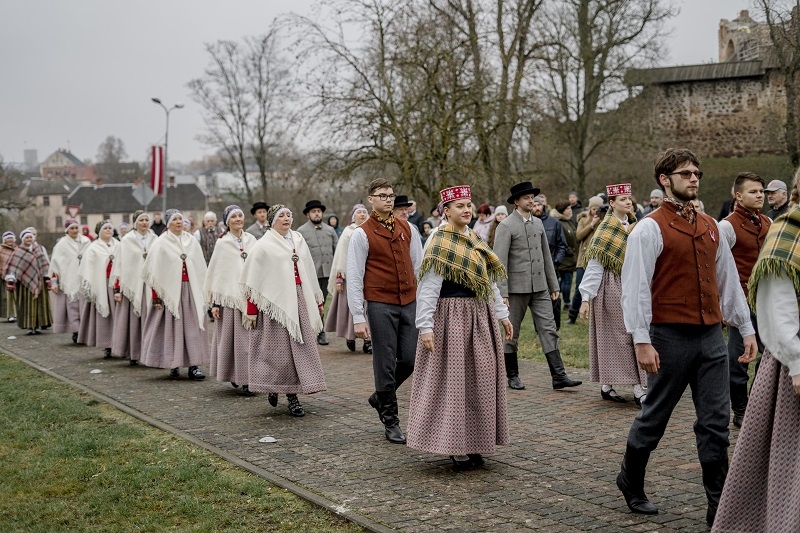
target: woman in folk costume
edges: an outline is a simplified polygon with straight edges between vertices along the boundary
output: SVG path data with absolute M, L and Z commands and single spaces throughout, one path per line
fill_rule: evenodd
M 49 262 L 44 253 L 42 247 L 36 245 L 33 233 L 26 229 L 20 235 L 21 245 L 17 247 L 11 256 L 6 267 L 4 275 L 7 284 L 6 288 L 8 292 L 14 292 L 17 312 L 17 323 L 20 328 L 28 330 L 27 335 L 40 334 L 42 328 L 49 327 L 52 323 L 49 313 L 49 309 L 44 313 L 42 309 L 48 299 L 47 292 L 50 286 L 49 271 Z
M 53 333 L 63 333 L 72 332 L 72 343 L 77 343 L 80 326 L 81 310 L 81 283 L 79 275 L 80 262 L 87 248 L 92 241 L 80 234 L 80 227 L 76 219 L 66 219 L 65 224 L 65 236 L 59 239 L 53 249 L 53 255 L 50 265 L 51 293 L 51 305 L 53 316 Z
M 633 210 L 630 183 L 606 186 L 609 204 L 609 210 L 595 231 L 591 241 L 583 256 L 585 271 L 579 288 L 582 298 L 580 317 L 590 317 L 590 376 L 592 381 L 601 383 L 601 397 L 605 400 L 622 403 L 628 402 L 614 390 L 613 385 L 632 385 L 636 404 L 640 406 L 646 395 L 647 374 L 640 368 L 636 358 L 632 337 L 625 328 L 621 303 L 621 270 L 624 259 L 628 234 L 636 222 Z
M 111 352 L 115 306 L 110 278 L 118 243 L 113 237 L 114 228 L 110 221 L 106 220 L 99 224 L 98 237 L 86 249 L 80 262 L 79 273 L 82 295 L 84 299 L 81 310 L 80 328 L 77 338 L 78 343 L 104 348 L 104 358 L 111 359 Z
M 0 244 L 0 273 L 4 273 L 11 256 L 16 248 L 16 237 L 14 233 L 10 231 L 6 231 L 2 236 L 2 244 Z M 0 317 L 7 318 L 8 322 L 16 322 L 16 305 L 13 293 L 6 291 L 0 291 Z
M 214 336 L 211 346 L 210 373 L 220 382 L 230 382 L 236 389 L 240 385 L 244 395 L 250 395 L 248 373 L 249 333 L 244 326 L 246 311 L 246 304 L 239 283 L 245 263 L 257 240 L 254 236 L 244 231 L 245 218 L 242 209 L 236 205 L 230 205 L 223 211 L 223 221 L 227 230 L 215 243 L 209 264 L 204 286 L 205 302 L 210 305 L 214 322 Z
M 205 309 L 203 291 L 207 267 L 199 244 L 194 236 L 184 229 L 184 216 L 176 209 L 169 209 L 163 214 L 168 228 L 152 244 L 143 266 L 144 283 L 151 289 L 152 306 L 147 312 L 143 327 L 142 355 L 140 361 L 145 366 L 170 369 L 170 377 L 179 378 L 180 367 L 188 367 L 189 380 L 201 380 L 206 377 L 198 367 L 208 362 L 208 343 L 204 328 Z
M 328 286 L 329 293 L 334 294 L 325 326 L 325 331 L 333 333 L 340 337 L 344 337 L 348 348 L 351 352 L 356 350 L 356 345 L 353 319 L 348 307 L 346 283 L 347 256 L 350 238 L 354 230 L 366 221 L 369 216 L 369 212 L 363 204 L 356 204 L 353 208 L 351 214 L 351 223 L 343 230 L 334 254 Z M 372 353 L 371 341 L 365 339 L 362 347 L 364 353 Z
M 800 531 L 800 408 L 800 206 L 795 205 L 772 223 L 750 278 L 748 298 L 758 317 L 759 334 L 766 347 L 752 388 L 742 427 L 740 431 L 712 530 L 717 533 L 741 532 L 756 533 Z
M 150 216 L 141 209 L 133 213 L 133 230 L 126 233 L 117 246 L 116 258 L 111 271 L 111 281 L 113 285 L 114 299 L 116 303 L 112 341 L 112 353 L 123 358 L 129 358 L 131 367 L 138 365 L 141 358 L 142 326 L 151 302 L 150 292 L 145 287 L 142 272 L 145 260 L 156 236 L 150 229 Z
M 48 323 L 41 329 L 48 329 L 52 323 L 52 311 L 50 298 L 46 296 L 37 308 L 39 313 L 38 321 L 41 323 Z M 25 228 L 33 234 L 33 247 L 38 249 L 49 264 L 50 260 L 47 249 L 37 242 L 38 230 L 33 227 Z
M 321 318 L 324 301 L 317 280 L 315 267 L 307 244 L 300 233 L 291 230 L 293 219 L 291 211 L 285 205 L 274 205 L 268 211 L 269 231 L 259 240 L 246 261 L 240 280 L 240 285 L 247 300 L 247 319 L 251 328 L 249 358 L 249 385 L 251 391 L 269 393 L 268 400 L 273 407 L 277 405 L 279 392 L 287 395 L 289 412 L 294 416 L 303 416 L 305 412 L 297 397 L 297 393 L 308 394 L 326 390 L 323 370 L 315 338 L 323 327 Z
M 475 468 L 484 464 L 482 454 L 493 454 L 496 446 L 509 443 L 506 397 L 506 378 L 503 350 L 504 340 L 512 339 L 512 327 L 506 307 L 495 282 L 506 277 L 505 269 L 496 255 L 468 226 L 472 211 L 470 187 L 458 186 L 441 191 L 447 225 L 431 234 L 419 274 L 416 322 L 419 333 L 409 412 L 407 443 L 409 447 L 429 453 L 449 455 L 456 470 Z M 504 336 L 498 325 L 498 320 L 503 324 Z

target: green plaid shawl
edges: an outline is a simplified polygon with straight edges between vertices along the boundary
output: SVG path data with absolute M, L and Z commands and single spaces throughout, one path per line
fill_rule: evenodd
M 420 280 L 426 272 L 432 271 L 448 280 L 466 287 L 473 291 L 480 300 L 491 301 L 493 297 L 491 283 L 507 278 L 505 268 L 497 256 L 487 244 L 476 236 L 471 229 L 468 235 L 458 232 L 453 225 L 449 224 L 432 233 L 430 237 L 431 241 L 427 248 L 419 273 Z
M 755 310 L 756 294 L 758 283 L 762 278 L 771 275 L 777 275 L 784 269 L 793 283 L 796 293 L 800 295 L 800 205 L 795 205 L 774 221 L 769 230 L 750 278 L 748 299 L 752 310 Z
M 583 256 L 582 267 L 586 267 L 591 259 L 597 259 L 605 268 L 610 270 L 617 275 L 621 274 L 625 253 L 628 234 L 636 223 L 635 215 L 628 213 L 628 220 L 631 228 L 627 231 L 622 224 L 613 214 L 610 209 L 603 220 L 598 226 L 586 251 Z

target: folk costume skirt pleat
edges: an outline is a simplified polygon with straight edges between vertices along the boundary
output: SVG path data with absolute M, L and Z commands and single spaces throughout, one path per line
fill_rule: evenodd
M 148 310 L 146 295 L 146 285 L 143 289 L 142 304 L 142 316 L 137 316 L 129 299 L 123 295 L 121 302 L 115 304 L 115 313 L 112 343 L 112 354 L 136 361 L 141 360 L 143 324 Z
M 346 280 L 343 284 L 343 292 L 334 291 L 333 297 L 326 321 L 325 326 L 325 331 L 329 333 L 334 333 L 339 337 L 345 338 L 347 340 L 354 340 L 356 339 L 352 314 L 350 313 L 347 298 Z
M 50 293 L 51 306 L 53 317 L 53 333 L 71 333 L 78 332 L 80 328 L 81 302 L 77 299 L 71 301 L 63 291 L 59 291 L 58 294 Z
M 621 293 L 622 287 L 621 278 L 608 269 L 605 269 L 597 296 L 590 303 L 590 324 L 589 345 L 590 377 L 591 381 L 609 385 L 640 385 L 647 387 L 647 373 L 639 368 L 631 335 L 626 331 L 621 304 Z
M 407 432 L 407 445 L 411 448 L 430 453 L 445 455 L 490 454 L 495 452 L 495 446 L 509 444 L 509 434 L 506 397 L 506 376 L 503 352 L 504 341 L 492 304 L 473 298 L 440 298 L 434 316 L 434 355 L 427 351 L 419 339 L 417 346 Z
M 14 293 L 17 311 L 17 325 L 22 329 L 34 329 L 52 326 L 52 318 L 50 314 L 49 298 L 44 281 L 42 279 L 39 296 L 36 296 L 22 284 L 17 283 Z
M 800 398 L 794 392 L 788 369 L 767 352 L 763 356 L 751 392 L 743 424 L 739 435 L 712 532 L 723 533 L 744 532 L 751 533 L 800 532 Z
M 148 309 L 143 328 L 142 351 L 140 362 L 146 366 L 160 368 L 175 368 L 204 365 L 208 363 L 208 342 L 206 332 L 200 326 L 189 283 L 189 281 L 182 282 L 180 305 L 180 320 L 171 314 L 166 307 Z
M 249 390 L 256 392 L 295 394 L 309 394 L 326 390 L 323 369 L 316 342 L 316 335 L 312 328 L 302 291 L 301 285 L 297 285 L 297 298 L 299 309 L 299 317 L 303 344 L 291 338 L 287 329 L 279 323 L 265 316 L 263 312 L 259 311 L 255 328 L 250 332 L 249 369 Z
M 83 300 L 81 310 L 80 327 L 78 331 L 78 343 L 103 348 L 111 348 L 113 333 L 115 313 L 115 303 L 113 299 L 113 288 L 107 287 L 110 309 L 109 315 L 105 318 L 98 312 L 94 304 L 88 300 Z
M 220 318 L 214 322 L 213 340 L 211 344 L 210 372 L 219 382 L 232 382 L 238 384 L 249 384 L 249 376 L 248 372 L 250 341 L 250 333 L 242 324 L 243 316 L 239 309 L 227 307 L 220 307 Z
M 9 293 L 4 287 L 0 292 L 0 317 L 7 318 L 16 317 L 17 315 L 15 296 L 14 293 Z

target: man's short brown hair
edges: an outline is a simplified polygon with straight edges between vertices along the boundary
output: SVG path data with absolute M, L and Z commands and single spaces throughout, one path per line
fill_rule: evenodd
M 393 189 L 392 185 L 387 179 L 383 178 L 375 178 L 368 186 L 368 194 L 373 195 L 378 189 L 389 188 Z
M 654 163 L 654 178 L 659 187 L 663 190 L 665 189 L 661 183 L 659 178 L 661 174 L 669 175 L 679 167 L 688 162 L 692 163 L 699 168 L 700 162 L 697 156 L 691 151 L 687 149 L 675 149 L 671 148 L 666 150 L 663 154 L 656 159 Z
M 758 174 L 751 172 L 743 172 L 738 175 L 734 182 L 734 192 L 741 192 L 743 188 L 746 181 L 752 181 L 760 183 L 765 188 L 765 181 Z

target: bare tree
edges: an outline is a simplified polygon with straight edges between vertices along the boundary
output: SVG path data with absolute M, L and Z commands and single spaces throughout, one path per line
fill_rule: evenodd
M 0 156 L 0 215 L 5 216 L 10 212 L 17 213 L 21 210 L 32 205 L 32 201 L 24 196 L 22 194 L 26 178 L 25 174 L 18 170 L 8 167 Z
M 757 0 L 756 4 L 765 17 L 772 46 L 771 51 L 784 77 L 783 83 L 786 99 L 786 120 L 784 126 L 784 136 L 789 157 L 793 168 L 800 166 L 800 130 L 798 126 L 798 105 L 799 101 L 798 86 L 798 75 L 800 71 L 800 0 Z
M 666 21 L 677 13 L 668 0 L 561 0 L 551 3 L 540 30 L 546 34 L 549 44 L 543 57 L 544 68 L 539 80 L 542 98 L 542 114 L 549 119 L 550 131 L 554 133 L 567 150 L 567 166 L 564 177 L 570 187 L 584 197 L 587 178 L 590 172 L 589 162 L 599 149 L 613 139 L 621 131 L 612 120 L 600 120 L 600 115 L 613 110 L 628 93 L 621 79 L 628 69 L 650 66 L 660 58 Z
M 139 169 L 137 164 L 127 164 L 122 162 L 128 157 L 123 141 L 119 138 L 109 134 L 105 139 L 98 147 L 96 156 L 97 162 L 96 169 L 101 177 L 112 182 L 117 182 L 122 181 L 130 172 L 138 173 Z M 127 167 L 133 167 L 135 165 L 135 169 Z
M 278 53 L 276 33 L 272 30 L 264 36 L 244 39 L 243 43 L 222 40 L 205 46 L 211 60 L 203 76 L 189 82 L 192 98 L 201 105 L 207 132 L 199 138 L 207 145 L 219 149 L 225 154 L 230 169 L 240 176 L 247 201 L 252 202 L 257 190 L 266 195 L 271 176 L 275 171 L 273 163 L 279 150 L 292 143 L 293 120 L 285 103 L 290 79 L 289 72 Z M 252 183 L 247 170 L 252 166 L 258 170 L 258 183 Z

